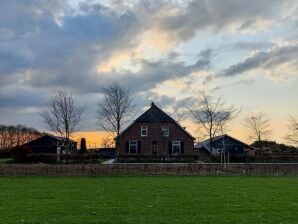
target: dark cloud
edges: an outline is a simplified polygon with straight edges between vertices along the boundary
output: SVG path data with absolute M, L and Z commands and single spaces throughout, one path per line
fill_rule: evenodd
M 6 0 L 2 0 L 0 10 L 1 11 L 0 18 L 0 25 L 2 32 L 5 32 L 9 33 L 11 37 L 17 37 L 21 38 L 25 37 L 29 37 L 39 32 L 43 29 L 49 29 L 55 25 L 54 18 L 56 14 L 64 11 L 65 6 L 61 0 L 48 0 L 42 1 L 36 0 L 24 1 Z
M 16 90 L 6 88 L 0 92 L 0 97 L 1 107 L 4 108 L 12 108 L 16 109 L 19 108 L 32 107 L 43 106 L 44 103 L 46 98 L 42 95 L 38 94 L 36 94 L 36 91 L 32 91 L 32 90 L 29 91 L 23 90 L 19 88 Z
M 71 87 L 82 93 L 92 93 L 101 92 L 103 88 L 111 82 L 116 81 L 126 86 L 134 92 L 140 92 L 148 90 L 152 88 L 166 80 L 179 78 L 187 76 L 193 72 L 199 71 L 209 66 L 210 60 L 209 58 L 199 58 L 193 65 L 186 65 L 185 62 L 172 62 L 168 60 L 154 62 L 146 60 L 142 60 L 138 62 L 141 69 L 136 73 L 129 71 L 123 71 L 119 74 L 115 74 L 114 71 L 107 73 L 100 73 L 96 74 L 91 71 L 84 73 L 89 69 L 85 67 L 89 62 L 83 63 L 79 54 L 79 61 L 75 61 L 75 57 L 72 58 L 74 66 L 70 66 L 68 71 L 64 74 L 58 73 L 48 73 L 48 70 L 32 72 L 30 79 L 26 80 L 24 83 L 33 87 L 43 87 L 56 86 L 60 83 L 71 88 Z M 81 62 L 80 66 L 77 65 Z
M 218 91 L 223 89 L 228 88 L 234 87 L 240 85 L 250 85 L 254 83 L 254 80 L 250 79 L 242 79 L 244 80 L 239 80 L 235 81 L 230 84 L 224 85 L 218 85 L 214 87 L 211 90 L 210 88 L 210 92 Z
M 161 28 L 171 33 L 176 38 L 179 40 L 184 40 L 191 39 L 195 35 L 197 31 L 211 26 L 215 32 L 223 29 L 232 24 L 238 24 L 240 29 L 244 29 L 252 26 L 260 20 L 263 19 L 274 19 L 274 16 L 278 10 L 286 1 L 271 0 L 272 1 L 262 0 L 252 2 L 245 0 L 236 0 L 238 1 L 230 0 L 221 1 L 215 0 L 199 0 L 195 1 L 191 1 L 187 7 L 179 13 L 168 17 L 161 21 Z
M 0 65 L 1 73 L 4 74 L 9 74 L 15 71 L 25 67 L 29 65 L 29 61 L 26 57 L 26 56 L 21 53 L 23 52 L 17 52 L 17 49 L 13 50 L 8 49 L 4 47 L 3 47 L 1 48 L 0 49 Z
M 241 42 L 237 42 L 229 45 L 224 48 L 226 48 L 232 50 L 234 49 L 239 50 L 237 49 L 244 50 L 262 50 L 260 49 L 264 50 L 272 47 L 275 45 L 271 42 L 261 42 L 245 41 L 247 42 L 242 41 Z
M 193 72 L 199 71 L 203 69 L 208 67 L 210 62 L 208 58 L 203 59 L 198 59 L 194 64 L 190 65 L 186 65 L 185 62 L 178 62 L 174 63 L 167 61 L 163 61 L 153 62 L 145 60 L 142 60 L 141 65 L 141 70 L 136 74 L 126 73 L 119 79 L 120 83 L 124 83 L 125 84 L 135 91 L 145 91 L 155 87 L 158 84 L 162 83 L 163 81 L 180 78 L 190 75 Z
M 81 105 L 87 103 L 87 109 L 85 114 L 89 128 L 96 130 L 95 122 L 96 118 L 96 105 L 100 99 L 100 93 L 103 87 L 115 80 L 131 89 L 138 99 L 139 92 L 145 91 L 166 80 L 174 78 L 186 76 L 193 71 L 199 70 L 209 65 L 209 58 L 199 58 L 193 65 L 187 65 L 183 62 L 171 62 L 173 58 L 167 60 L 154 62 L 146 60 L 139 61 L 141 69 L 137 74 L 126 70 L 119 73 L 99 74 L 94 70 L 98 64 L 120 50 L 134 48 L 137 44 L 134 39 L 146 28 L 145 17 L 140 18 L 137 13 L 141 12 L 146 17 L 142 4 L 136 7 L 141 11 L 135 12 L 128 10 L 121 12 L 115 12 L 110 8 L 97 4 L 90 4 L 84 3 L 80 4 L 81 13 L 74 13 L 64 1 L 36 1 L 24 2 L 6 1 L 1 3 L 0 16 L 1 27 L 0 32 L 0 79 L 2 88 L 0 93 L 1 111 L 5 113 L 11 109 L 17 114 L 23 113 L 24 121 L 32 118 L 32 113 L 39 122 L 38 112 L 45 104 L 53 91 L 60 87 L 67 88 L 68 91 L 73 92 Z M 138 109 L 148 101 L 142 98 L 142 102 L 138 102 Z M 166 95 L 161 101 L 166 102 Z M 6 116 L 2 115 L 1 120 Z M 150 10 L 154 10 L 153 5 Z M 30 108 L 26 113 L 23 112 Z
M 247 58 L 243 61 L 237 64 L 235 64 L 224 70 L 221 74 L 223 76 L 233 76 L 249 71 L 253 69 L 262 68 L 270 70 L 284 63 L 290 63 L 290 62 L 295 64 L 298 65 L 298 59 L 297 61 L 298 53 L 298 45 L 296 44 L 294 45 L 290 45 L 280 46 L 274 47 L 266 51 L 260 51 Z M 285 72 L 287 71 L 281 71 L 281 73 Z
M 45 4 L 30 2 L 30 4 L 24 3 L 17 3 L 13 1 L 6 1 L 1 3 L 0 13 L 2 17 L 7 9 L 11 14 L 6 18 L 0 19 L 2 22 L 1 26 L 0 38 L 5 40 L 0 43 L 0 75 L 12 74 L 18 72 L 26 70 L 30 70 L 33 74 L 38 73 L 45 79 L 40 83 L 45 83 L 49 79 L 57 84 L 65 79 L 67 80 L 77 76 L 89 75 L 99 61 L 109 56 L 116 50 L 123 48 L 128 48 L 133 46 L 132 40 L 137 31 L 141 26 L 134 13 L 127 11 L 119 15 L 106 8 L 98 11 L 92 10 L 84 14 L 70 14 L 67 10 L 62 12 L 65 14 L 58 23 L 56 18 L 60 12 L 57 8 L 60 9 L 67 6 L 57 3 L 58 7 L 50 1 L 43 1 Z M 44 77 L 47 74 L 52 77 Z

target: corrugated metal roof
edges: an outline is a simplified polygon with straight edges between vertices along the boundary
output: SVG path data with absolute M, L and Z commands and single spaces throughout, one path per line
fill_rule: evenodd
M 219 140 L 222 140 L 224 138 L 229 138 L 234 140 L 235 141 L 236 141 L 253 149 L 255 149 L 255 148 L 235 138 L 229 135 L 225 134 L 223 135 L 216 136 L 213 138 L 213 142 L 215 142 Z M 194 148 L 204 148 L 208 150 L 209 151 L 210 149 L 209 145 L 210 143 L 210 139 L 206 139 L 208 140 L 205 140 L 196 144 L 195 144 Z

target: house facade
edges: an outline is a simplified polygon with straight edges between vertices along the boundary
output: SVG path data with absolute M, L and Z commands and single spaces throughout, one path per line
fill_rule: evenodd
M 208 139 L 195 145 L 195 149 L 201 154 L 206 154 L 216 156 L 223 154 L 228 154 L 232 156 L 254 156 L 255 154 L 255 148 L 237 139 L 226 134 L 214 137 L 212 143 L 212 147 L 210 147 L 210 140 Z
M 194 149 L 194 138 L 172 118 L 153 103 L 152 103 L 150 108 L 139 117 L 126 129 L 121 133 L 117 139 L 117 144 L 116 148 L 119 156 L 124 155 L 154 155 L 158 156 L 183 155 L 191 155 L 195 154 Z

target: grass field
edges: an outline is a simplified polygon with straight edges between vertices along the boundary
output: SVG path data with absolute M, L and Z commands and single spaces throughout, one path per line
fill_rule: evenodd
M 34 223 L 38 224 L 45 223 L 78 223 L 82 224 L 101 223 L 220 223 L 298 223 L 298 177 L 292 177 L 0 177 L 0 223 Z

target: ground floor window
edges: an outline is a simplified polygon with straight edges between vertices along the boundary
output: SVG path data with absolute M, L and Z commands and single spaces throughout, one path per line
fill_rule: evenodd
M 129 153 L 132 154 L 136 154 L 138 150 L 138 145 L 137 141 L 129 141 Z
M 181 153 L 181 145 L 180 141 L 172 141 L 172 154 L 175 155 L 180 155 Z

